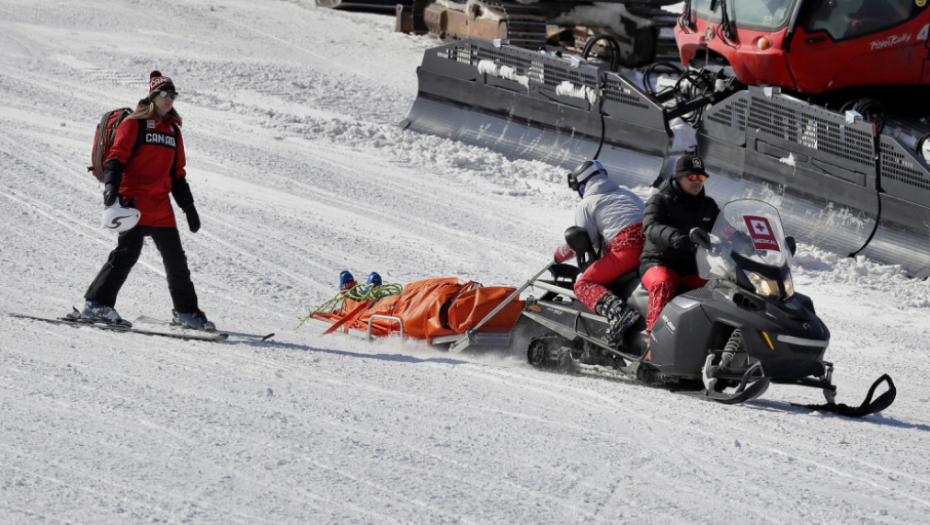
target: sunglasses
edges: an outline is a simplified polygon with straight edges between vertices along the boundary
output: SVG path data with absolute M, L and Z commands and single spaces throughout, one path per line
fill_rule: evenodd
M 159 91 L 158 92 L 154 92 L 156 93 L 163 98 L 165 98 L 169 97 L 173 100 L 177 98 L 178 96 L 178 92 Z
M 690 174 L 686 176 L 688 180 L 694 182 L 698 181 L 702 182 L 706 180 L 709 176 L 705 174 Z

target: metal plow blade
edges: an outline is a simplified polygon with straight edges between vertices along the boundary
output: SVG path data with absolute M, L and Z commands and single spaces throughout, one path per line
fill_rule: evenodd
M 663 117 L 663 108 L 630 82 L 613 74 L 604 83 L 605 73 L 583 61 L 527 50 L 485 40 L 466 40 L 428 50 L 418 71 L 419 83 L 418 97 L 403 124 L 413 130 L 438 135 L 489 148 L 514 158 L 539 160 L 569 169 L 590 157 L 604 159 L 626 177 L 628 184 L 651 184 L 655 180 L 670 133 Z M 611 130 L 612 141 L 605 141 L 605 130 Z
M 751 196 L 777 206 L 788 234 L 843 256 L 861 254 L 883 263 L 897 264 L 916 277 L 930 277 L 930 167 L 916 151 L 920 136 L 930 133 L 930 125 L 888 122 L 883 131 L 853 115 L 836 113 L 769 89 L 753 87 L 710 99 L 696 130 L 690 135 L 673 133 L 673 116 L 704 105 L 706 100 L 664 103 L 643 89 L 640 78 L 609 72 L 578 59 L 513 47 L 499 41 L 465 40 L 427 50 L 418 73 L 419 95 L 402 126 L 492 149 L 513 158 L 539 160 L 570 170 L 585 159 L 598 158 L 617 182 L 627 186 L 653 185 L 660 182 L 670 154 L 695 146 L 713 175 L 708 181 L 708 193 L 720 203 Z

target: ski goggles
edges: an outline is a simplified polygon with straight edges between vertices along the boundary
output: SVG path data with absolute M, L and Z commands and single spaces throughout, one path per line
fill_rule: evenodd
M 708 177 L 708 175 L 704 174 L 690 174 L 686 176 L 688 180 L 694 182 L 700 181 L 701 182 L 705 181 Z
M 164 91 L 157 91 L 153 93 L 153 96 L 157 95 L 163 98 L 165 98 L 169 97 L 173 100 L 177 98 L 178 96 L 178 92 L 174 91 L 168 92 L 170 91 L 166 91 L 162 90 Z
M 577 191 L 585 186 L 586 181 L 596 174 L 607 174 L 602 164 L 596 160 L 584 163 L 583 169 L 567 173 L 567 179 L 568 185 L 572 190 Z

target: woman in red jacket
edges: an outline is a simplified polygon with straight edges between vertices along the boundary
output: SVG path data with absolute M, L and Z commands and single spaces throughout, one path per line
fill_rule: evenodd
M 117 246 L 86 292 L 83 316 L 101 322 L 127 324 L 113 308 L 119 291 L 140 256 L 146 234 L 151 237 L 162 256 L 174 307 L 174 321 L 183 326 L 211 331 L 216 329 L 200 309 L 175 220 L 169 192 L 184 212 L 191 231 L 196 233 L 200 227 L 200 222 L 185 175 L 185 155 L 180 130 L 181 118 L 172 106 L 178 94 L 171 79 L 154 70 L 150 76 L 149 96 L 141 101 L 137 110 L 119 125 L 114 143 L 104 164 L 104 205 L 111 206 L 118 200 L 133 204 L 142 213 L 138 224 L 130 230 L 120 233 Z

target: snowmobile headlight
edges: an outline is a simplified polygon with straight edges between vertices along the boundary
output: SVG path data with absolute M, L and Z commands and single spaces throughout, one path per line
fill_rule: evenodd
M 748 279 L 755 289 L 756 293 L 761 296 L 774 297 L 782 296 L 779 290 L 778 281 L 766 277 L 758 273 L 747 270 L 743 270 Z M 784 282 L 785 292 L 785 299 L 792 297 L 794 294 L 793 282 L 790 273 L 785 276 Z
M 762 296 L 777 297 L 779 296 L 779 288 L 776 281 L 765 277 L 756 272 L 754 272 L 747 270 L 743 270 L 752 285 L 754 286 L 756 293 Z

